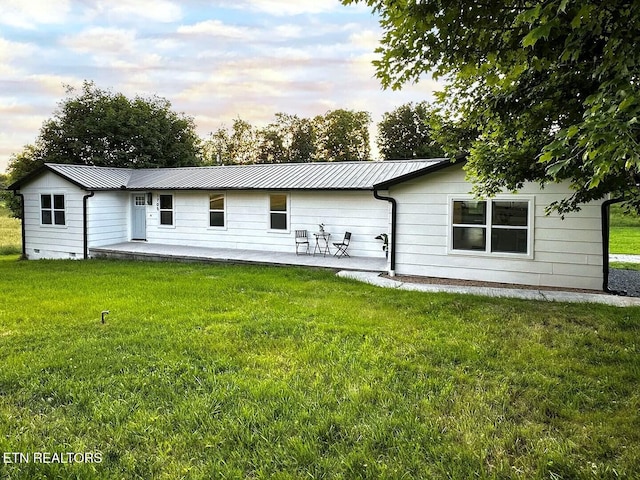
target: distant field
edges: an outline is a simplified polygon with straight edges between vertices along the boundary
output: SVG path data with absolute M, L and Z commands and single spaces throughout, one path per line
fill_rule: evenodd
M 611 209 L 610 253 L 615 254 L 627 254 L 640 255 L 640 216 L 636 215 L 624 215 L 619 206 L 614 205 Z
M 0 255 L 7 255 L 21 253 L 21 227 L 20 220 L 10 217 L 10 211 L 0 202 Z

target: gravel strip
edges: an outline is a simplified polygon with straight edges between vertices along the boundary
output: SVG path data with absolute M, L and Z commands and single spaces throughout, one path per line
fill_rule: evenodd
M 611 269 L 609 273 L 609 287 L 611 290 L 626 291 L 628 296 L 640 297 L 640 271 L 633 270 Z

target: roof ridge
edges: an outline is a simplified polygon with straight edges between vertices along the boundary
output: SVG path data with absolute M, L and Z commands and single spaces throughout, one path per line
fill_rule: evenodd
M 124 170 L 135 170 L 130 167 L 115 167 L 105 166 L 91 165 L 83 164 L 61 163 L 57 163 L 45 162 L 44 166 L 55 167 L 71 167 L 92 168 L 101 169 Z

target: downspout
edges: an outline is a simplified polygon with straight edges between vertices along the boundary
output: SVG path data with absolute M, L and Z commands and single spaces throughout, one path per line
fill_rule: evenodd
M 610 205 L 622 202 L 622 198 L 610 199 L 602 203 L 601 208 L 602 239 L 603 257 L 603 292 L 619 295 L 626 295 L 626 291 L 621 291 L 611 290 L 609 287 L 609 251 L 610 229 L 610 220 L 609 216 L 610 210 Z
M 395 276 L 396 254 L 395 248 L 396 242 L 396 226 L 397 206 L 397 202 L 394 198 L 380 195 L 375 188 L 373 191 L 374 198 L 385 201 L 389 202 L 391 205 L 391 231 L 389 247 L 390 253 L 390 267 L 389 274 L 391 277 Z
M 93 197 L 95 192 L 91 191 L 90 193 L 83 196 L 83 257 L 85 260 L 88 259 L 88 217 L 87 210 L 88 198 Z
M 22 250 L 22 254 L 21 259 L 27 259 L 26 253 L 25 220 L 25 206 L 24 195 L 16 190 L 13 191 L 14 196 L 20 197 L 21 205 L 21 224 Z

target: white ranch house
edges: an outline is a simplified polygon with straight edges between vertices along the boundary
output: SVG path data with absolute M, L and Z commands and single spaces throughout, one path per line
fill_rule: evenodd
M 601 202 L 586 205 L 578 212 L 561 217 L 545 214 L 545 207 L 569 193 L 566 185 L 548 185 L 543 191 L 531 183 L 516 194 L 507 193 L 480 202 L 472 196 L 461 165 L 445 159 L 369 162 L 245 165 L 138 170 L 89 166 L 50 164 L 8 187 L 23 198 L 23 254 L 27 259 L 92 257 L 95 251 L 116 244 L 160 245 L 178 248 L 208 248 L 295 254 L 294 230 L 308 230 L 313 251 L 313 233 L 324 223 L 333 243 L 341 240 L 346 231 L 353 233 L 348 252 L 352 258 L 375 258 L 390 274 L 413 275 L 543 286 L 603 289 L 603 235 Z M 381 240 L 374 238 L 382 233 L 389 235 L 390 255 L 386 259 Z

